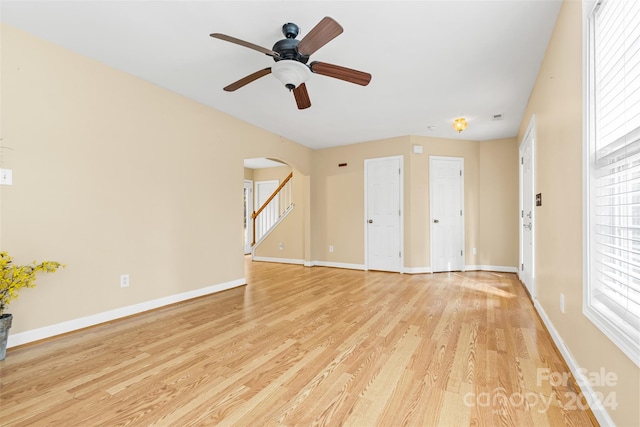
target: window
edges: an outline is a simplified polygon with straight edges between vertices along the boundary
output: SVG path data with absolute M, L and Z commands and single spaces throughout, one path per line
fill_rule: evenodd
M 584 313 L 590 319 L 640 367 L 640 0 L 599 0 L 587 14 L 587 61 L 586 65 L 587 99 L 585 172 L 587 213 L 586 217 L 585 284 Z

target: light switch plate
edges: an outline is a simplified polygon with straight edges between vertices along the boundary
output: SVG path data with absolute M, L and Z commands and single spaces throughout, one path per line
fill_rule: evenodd
M 0 169 L 0 185 L 12 185 L 12 170 L 10 169 Z

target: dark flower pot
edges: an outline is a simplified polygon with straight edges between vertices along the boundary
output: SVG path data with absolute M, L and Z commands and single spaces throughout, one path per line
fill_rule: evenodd
M 0 317 L 0 361 L 4 360 L 6 355 L 7 344 L 8 340 L 9 330 L 11 326 L 13 317 L 12 314 L 2 314 Z

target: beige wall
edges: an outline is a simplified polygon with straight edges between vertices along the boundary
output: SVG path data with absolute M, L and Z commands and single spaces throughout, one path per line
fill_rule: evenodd
M 581 2 L 565 1 L 562 8 L 518 134 L 518 141 L 522 139 L 533 114 L 536 119 L 536 171 L 535 193 L 542 193 L 542 206 L 536 208 L 536 244 L 535 257 L 537 300 L 580 366 L 590 372 L 598 372 L 602 368 L 617 375 L 617 385 L 613 387 L 593 387 L 607 396 L 611 392 L 615 393 L 618 409 L 607 409 L 614 422 L 621 426 L 640 426 L 640 369 L 592 324 L 582 313 L 583 283 L 583 249 L 582 124 L 582 31 Z M 559 309 L 560 293 L 565 295 L 566 309 L 563 315 Z
M 253 169 L 245 168 L 244 169 L 244 179 L 247 180 L 253 180 L 253 175 L 254 171 Z
M 2 24 L 2 144 L 12 149 L 3 151 L 2 167 L 13 169 L 14 185 L 0 187 L 1 249 L 9 251 L 17 262 L 52 259 L 67 263 L 67 268 L 53 275 L 39 277 L 37 288 L 25 290 L 9 308 L 14 317 L 12 334 L 43 327 L 123 307 L 243 278 L 242 211 L 243 158 L 261 157 L 281 158 L 305 174 L 309 174 L 311 150 L 173 93 Z M 119 288 L 119 275 L 130 273 L 130 288 Z
M 364 260 L 364 159 L 403 155 L 404 173 L 404 235 L 405 267 L 412 269 L 430 268 L 429 228 L 429 156 L 463 157 L 465 170 L 465 224 L 466 264 L 470 266 L 483 265 L 515 268 L 518 261 L 518 185 L 517 146 L 515 138 L 482 142 L 413 136 L 408 136 L 318 150 L 313 153 L 312 186 L 312 258 L 316 261 L 362 265 Z M 412 145 L 423 146 L 423 154 L 412 154 Z M 493 215 L 497 220 L 480 225 L 482 216 L 489 218 Z M 334 253 L 328 253 L 329 244 L 334 246 Z M 472 248 L 477 248 L 478 254 L 472 255 Z M 337 167 L 341 163 L 347 163 L 347 167 Z
M 475 263 L 479 265 L 518 266 L 519 258 L 519 161 L 519 151 L 516 137 L 497 140 L 479 142 L 479 193 L 478 238 L 479 244 Z

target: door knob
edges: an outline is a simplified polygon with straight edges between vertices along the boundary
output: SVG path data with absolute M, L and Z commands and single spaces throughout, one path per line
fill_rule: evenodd
M 437 223 L 439 223 L 439 221 L 440 220 L 436 219 L 432 222 Z
M 373 223 L 373 221 L 374 220 L 370 219 L 368 221 L 369 224 Z

